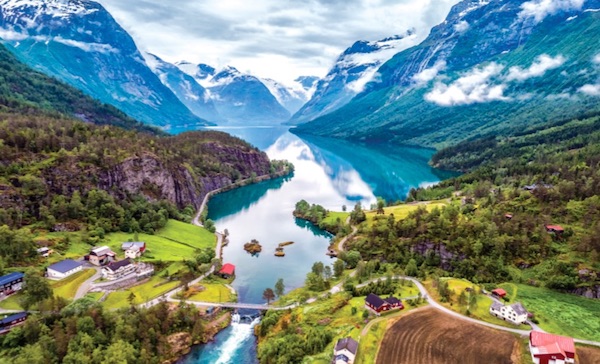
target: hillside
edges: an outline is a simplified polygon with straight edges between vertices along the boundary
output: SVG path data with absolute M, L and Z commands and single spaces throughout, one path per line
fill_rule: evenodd
M 154 133 L 160 133 L 159 130 L 136 121 L 114 107 L 109 105 L 103 104 L 85 95 L 80 91 L 57 80 L 34 70 L 19 61 L 0 43 L 0 96 L 0 111 L 4 114 L 12 114 L 44 115 L 55 118 L 69 117 L 101 125 L 113 125 L 128 129 L 132 129 Z
M 509 0 L 505 1 L 494 0 L 487 2 L 471 0 L 459 3 L 452 9 L 445 22 L 433 28 L 428 38 L 420 44 L 399 53 L 379 68 L 380 81 L 367 84 L 365 91 L 339 110 L 300 126 L 293 132 L 363 140 L 388 141 L 441 148 L 469 138 L 491 133 L 507 134 L 510 129 L 544 124 L 550 120 L 578 117 L 581 113 L 599 110 L 597 86 L 598 70 L 598 49 L 592 39 L 597 39 L 600 32 L 600 13 L 594 10 L 600 7 L 600 2 L 594 0 L 547 9 L 535 6 L 536 1 Z

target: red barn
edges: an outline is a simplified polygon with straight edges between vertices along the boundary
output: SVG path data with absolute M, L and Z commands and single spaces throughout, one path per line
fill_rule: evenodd
M 497 288 L 491 291 L 493 295 L 500 297 L 503 297 L 507 295 L 507 293 L 504 289 L 500 288 Z
M 222 266 L 222 267 L 219 271 L 219 275 L 220 275 L 224 278 L 229 278 L 235 275 L 235 267 L 233 264 L 227 263 Z
M 371 293 L 365 298 L 365 306 L 378 314 L 384 311 L 388 311 L 394 309 L 403 309 L 404 307 L 400 300 L 392 296 L 388 298 L 384 299 L 375 294 Z
M 569 337 L 560 336 L 537 331 L 531 331 L 529 345 L 532 359 L 535 364 L 552 364 L 575 363 L 575 347 L 574 340 Z

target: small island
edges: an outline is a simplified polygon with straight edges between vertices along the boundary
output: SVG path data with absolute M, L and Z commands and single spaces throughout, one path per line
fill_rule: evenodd
M 285 256 L 284 247 L 295 243 L 292 241 L 286 241 L 288 242 L 283 242 L 278 244 L 278 246 L 275 250 L 275 254 L 274 255 L 278 257 L 282 257 Z
M 262 251 L 262 247 L 259 242 L 255 239 L 253 239 L 249 242 L 244 244 L 244 250 L 253 255 L 255 255 L 261 252 Z

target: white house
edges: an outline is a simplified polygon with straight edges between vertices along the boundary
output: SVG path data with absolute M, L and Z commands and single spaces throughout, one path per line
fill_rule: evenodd
M 358 348 L 358 343 L 353 339 L 349 337 L 345 337 L 347 338 L 339 339 L 337 342 L 334 349 L 334 356 L 333 363 L 338 364 L 350 364 L 354 363 Z
M 490 307 L 490 314 L 509 322 L 518 325 L 522 324 L 527 321 L 528 317 L 528 313 L 521 303 L 518 302 L 511 305 L 504 305 L 498 302 L 494 302 Z
M 132 264 L 129 258 L 116 262 L 113 262 L 102 268 L 102 274 L 105 279 L 110 280 L 114 280 L 122 278 L 135 272 L 136 268 L 134 264 Z
M 47 269 L 47 274 L 48 278 L 55 279 L 62 279 L 83 270 L 82 264 L 71 259 L 67 259 L 49 266 Z
M 126 250 L 125 249 L 125 254 L 126 258 L 135 259 L 141 256 L 142 255 L 142 251 L 137 247 L 134 246 L 130 248 Z

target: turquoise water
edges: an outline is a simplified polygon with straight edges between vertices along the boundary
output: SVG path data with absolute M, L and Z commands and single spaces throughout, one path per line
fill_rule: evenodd
M 287 291 L 301 286 L 313 263 L 319 261 L 330 265 L 333 261 L 325 255 L 331 238 L 329 234 L 293 217 L 292 212 L 297 201 L 304 199 L 311 203 L 318 203 L 329 209 L 340 211 L 345 204 L 350 210 L 357 201 L 366 206 L 376 202 L 376 195 L 389 200 L 396 200 L 405 198 L 410 188 L 435 183 L 448 175 L 427 166 L 433 151 L 425 149 L 383 146 L 362 146 L 343 141 L 321 138 L 303 139 L 288 132 L 286 128 L 222 128 L 220 129 L 242 138 L 264 150 L 271 159 L 286 159 L 294 164 L 295 172 L 292 176 L 264 182 L 216 195 L 209 203 L 209 218 L 214 220 L 219 231 L 228 230 L 230 243 L 223 251 L 223 262 L 236 265 L 236 278 L 232 285 L 237 290 L 239 302 L 263 303 L 262 294 L 265 288 L 273 287 L 278 278 L 283 278 Z M 207 363 L 256 363 L 255 341 L 248 324 L 235 324 L 217 335 L 215 342 L 198 347 L 182 362 L 186 364 Z M 261 243 L 263 251 L 255 257 L 243 251 L 243 244 L 254 238 Z M 274 256 L 275 246 L 284 241 L 296 242 L 285 248 L 286 256 L 279 258 Z

